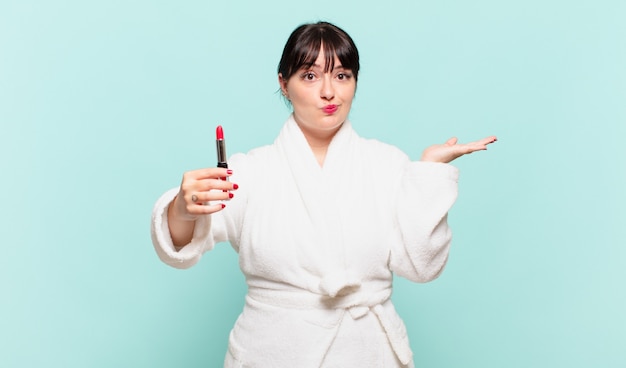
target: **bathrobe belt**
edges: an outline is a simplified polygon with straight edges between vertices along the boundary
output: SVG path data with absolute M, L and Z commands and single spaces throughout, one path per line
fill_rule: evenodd
M 371 311 L 376 315 L 388 338 L 391 346 L 400 361 L 406 365 L 413 358 L 404 324 L 392 306 L 385 307 L 384 305 L 389 299 L 391 295 L 391 286 L 377 291 L 364 291 L 360 284 L 349 282 L 342 288 L 338 289 L 338 293 L 334 296 L 314 293 L 303 289 L 273 290 L 255 287 L 249 287 L 248 296 L 256 301 L 283 308 L 296 309 L 343 309 L 349 312 L 350 316 L 355 320 L 361 318 Z M 339 330 L 337 325 L 335 333 Z

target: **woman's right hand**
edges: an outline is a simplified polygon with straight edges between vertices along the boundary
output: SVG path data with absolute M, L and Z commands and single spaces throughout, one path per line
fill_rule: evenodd
M 179 192 L 170 207 L 171 211 L 169 215 L 180 221 L 194 221 L 200 216 L 217 212 L 223 209 L 226 205 L 220 202 L 216 203 L 210 203 L 213 201 L 223 201 L 231 199 L 235 195 L 230 191 L 238 189 L 238 185 L 225 180 L 228 177 L 232 175 L 232 170 L 223 168 L 205 168 L 184 173 Z
M 212 203 L 210 201 L 222 201 L 231 199 L 235 195 L 230 191 L 238 189 L 238 185 L 226 180 L 226 178 L 232 175 L 232 170 L 221 168 L 207 168 L 186 172 L 183 177 L 179 192 L 168 208 L 168 224 L 173 244 L 180 249 L 190 242 L 192 239 L 195 227 L 195 222 L 199 216 L 208 215 L 222 210 L 225 206 L 222 202 Z

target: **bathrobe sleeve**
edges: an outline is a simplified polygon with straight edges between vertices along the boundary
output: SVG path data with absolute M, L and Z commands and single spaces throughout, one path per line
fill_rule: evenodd
M 159 198 L 153 208 L 151 222 L 151 231 L 152 241 L 157 254 L 163 262 L 173 267 L 183 269 L 188 268 L 196 264 L 205 252 L 212 250 L 218 242 L 229 241 L 237 252 L 241 229 L 242 220 L 247 198 L 246 181 L 242 175 L 235 174 L 229 179 L 241 186 L 236 192 L 233 200 L 226 202 L 227 206 L 224 210 L 210 215 L 201 216 L 196 220 L 196 224 L 191 242 L 180 249 L 174 245 L 170 235 L 167 214 L 169 206 L 179 191 L 178 187 L 170 189 Z M 236 154 L 229 159 L 229 165 L 235 173 L 244 171 L 246 157 L 242 154 Z
M 171 189 L 163 194 L 156 202 L 153 209 L 151 223 L 151 229 L 152 241 L 158 256 L 165 263 L 173 267 L 182 269 L 191 267 L 198 262 L 205 251 L 212 249 L 215 243 L 210 235 L 211 221 L 211 215 L 203 216 L 197 219 L 192 240 L 189 244 L 179 250 L 173 243 L 169 230 L 167 215 L 168 209 L 170 204 L 177 195 L 179 188 L 177 187 Z
M 412 281 L 419 282 L 428 282 L 439 276 L 447 261 L 452 235 L 447 222 L 447 214 L 457 198 L 458 169 L 449 164 L 425 162 L 409 162 L 404 165 L 399 182 L 396 200 L 396 224 L 401 240 L 392 245 L 390 267 L 393 272 Z

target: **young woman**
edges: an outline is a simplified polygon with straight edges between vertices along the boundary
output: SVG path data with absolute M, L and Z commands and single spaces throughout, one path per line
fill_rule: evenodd
M 390 299 L 393 273 L 417 282 L 426 282 L 438 277 L 446 262 L 451 239 L 446 217 L 457 196 L 457 169 L 447 163 L 465 154 L 484 149 L 497 138 L 490 137 L 468 144 L 458 144 L 455 139 L 427 148 L 419 161 L 412 161 L 396 147 L 359 137 L 347 119 L 355 93 L 359 69 L 359 55 L 354 42 L 346 32 L 328 22 L 298 26 L 287 41 L 278 68 L 278 81 L 283 94 L 294 108 L 274 143 L 230 158 L 230 169 L 206 168 L 185 173 L 180 187 L 166 192 L 157 202 L 153 210 L 152 235 L 156 251 L 164 262 L 178 268 L 191 267 L 218 242 L 229 241 L 237 252 L 248 287 L 245 306 L 230 335 L 224 367 L 412 367 L 412 356 L 405 327 Z

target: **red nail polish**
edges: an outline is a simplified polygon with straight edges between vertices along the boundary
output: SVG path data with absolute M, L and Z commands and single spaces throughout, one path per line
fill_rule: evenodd
M 238 187 L 238 184 L 233 184 L 233 189 L 238 189 L 239 185 Z
M 229 174 L 229 175 L 233 173 L 233 171 L 229 169 L 227 170 L 227 174 Z
M 229 193 L 229 198 L 233 198 L 234 196 L 234 194 L 233 193 Z
M 222 209 L 225 208 L 226 205 L 225 204 L 221 204 Z

